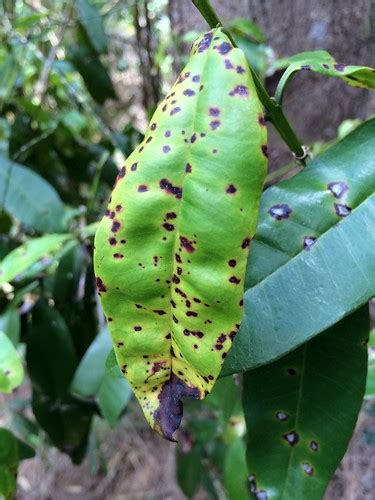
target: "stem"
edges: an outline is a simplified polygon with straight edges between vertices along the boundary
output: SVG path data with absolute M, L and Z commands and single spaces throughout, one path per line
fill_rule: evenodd
M 291 126 L 286 118 L 280 105 L 278 105 L 274 99 L 270 97 L 257 74 L 254 71 L 249 62 L 249 65 L 257 92 L 260 100 L 265 109 L 266 109 L 269 121 L 272 123 L 284 141 L 295 155 L 296 157 L 300 158 L 305 158 L 305 152 L 301 144 Z M 207 22 L 211 28 L 223 25 L 208 0 L 191 0 Z M 231 36 L 229 36 L 234 46 L 236 46 Z M 305 164 L 305 160 L 302 159 L 300 163 Z

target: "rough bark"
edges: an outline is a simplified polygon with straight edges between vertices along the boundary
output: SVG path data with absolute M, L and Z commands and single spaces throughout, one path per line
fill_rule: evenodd
M 327 50 L 340 62 L 375 66 L 375 0 L 236 0 L 212 0 L 212 4 L 224 21 L 240 16 L 250 18 L 256 21 L 266 33 L 268 42 L 279 58 L 303 51 L 321 49 Z M 287 91 L 284 106 L 287 115 L 292 123 L 303 143 L 308 144 L 318 140 L 332 139 L 336 134 L 337 127 L 345 118 L 366 118 L 375 113 L 375 97 L 373 92 L 351 88 L 338 79 L 325 77 L 305 72 L 295 76 Z M 171 0 L 171 9 L 175 28 L 179 33 L 191 30 L 206 29 L 206 24 L 189 0 Z M 280 141 L 271 133 L 271 158 L 273 164 L 288 161 L 289 157 Z M 268 85 L 271 90 L 275 82 L 270 80 Z

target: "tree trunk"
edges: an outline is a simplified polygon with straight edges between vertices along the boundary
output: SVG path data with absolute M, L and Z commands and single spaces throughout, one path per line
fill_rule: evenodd
M 278 58 L 309 50 L 324 49 L 330 52 L 338 61 L 349 64 L 360 64 L 375 66 L 375 4 L 374 0 L 287 0 L 212 0 L 212 4 L 224 22 L 239 16 L 250 18 L 257 22 L 266 34 L 268 43 L 273 48 Z M 294 77 L 287 90 L 284 102 L 284 109 L 302 142 L 306 145 L 318 140 L 327 140 L 335 137 L 338 125 L 346 118 L 366 118 L 375 113 L 375 94 L 363 89 L 351 88 L 339 79 L 305 72 L 301 72 Z M 170 0 L 172 16 L 177 33 L 206 29 L 207 25 L 190 1 Z M 282 144 L 272 131 L 270 139 L 271 166 L 286 162 L 291 158 Z M 268 89 L 274 89 L 274 78 L 267 82 Z

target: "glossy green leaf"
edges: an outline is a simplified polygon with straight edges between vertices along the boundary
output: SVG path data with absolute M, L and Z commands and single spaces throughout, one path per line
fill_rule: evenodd
M 9 430 L 0 427 L 0 498 L 6 500 L 13 500 L 15 497 L 17 487 L 16 486 L 16 478 L 18 462 L 18 448 L 17 441 L 13 435 Z
M 4 465 L 10 468 L 16 467 L 18 463 L 18 449 L 16 440 L 12 433 L 8 430 L 0 427 L 0 465 Z
M 246 447 L 244 442 L 242 439 L 238 439 L 231 443 L 225 453 L 224 470 L 224 484 L 227 494 L 228 500 L 251 500 L 253 497 L 250 492 L 246 460 Z
M 78 11 L 80 21 L 91 44 L 97 53 L 107 52 L 107 38 L 104 29 L 102 16 L 96 7 L 88 0 L 76 0 L 75 4 Z
M 262 498 L 288 500 L 292 498 L 317 500 L 322 498 L 326 487 L 341 459 L 351 438 L 362 402 L 366 382 L 367 356 L 366 340 L 369 326 L 368 306 L 366 305 L 302 347 L 275 362 L 245 373 L 244 380 L 243 405 L 247 423 L 248 435 L 247 460 L 252 492 Z
M 53 445 L 72 458 L 73 463 L 80 463 L 85 456 L 92 418 L 96 408 L 91 405 L 78 401 L 72 397 L 66 396 L 61 400 L 52 399 L 34 388 L 33 393 L 32 406 L 33 412 L 39 424 L 48 435 Z
M 18 219 L 27 226 L 38 231 L 45 232 L 58 232 L 62 230 L 64 213 L 64 206 L 57 193 L 49 183 L 30 169 L 7 159 L 0 154 L 0 207 L 10 214 Z
M 132 386 L 150 426 L 170 440 L 180 423 L 182 415 L 182 396 L 203 399 L 212 388 L 238 329 L 243 313 L 242 295 L 248 248 L 255 230 L 266 165 L 266 131 L 261 107 L 246 59 L 242 51 L 233 47 L 225 33 L 219 28 L 202 36 L 193 46 L 189 62 L 168 95 L 155 112 L 143 143 L 133 152 L 120 172 L 106 212 L 95 237 L 95 269 L 98 289 L 120 367 Z
M 33 310 L 32 321 L 27 330 L 27 345 L 26 358 L 28 371 L 34 387 L 37 387 L 39 390 L 53 399 L 63 398 L 67 393 L 77 365 L 77 360 L 70 334 L 63 318 L 59 313 L 56 308 L 50 307 L 41 300 L 36 305 Z
M 375 235 L 375 120 L 370 120 L 311 162 L 300 174 L 268 189 L 263 196 L 260 209 L 260 217 L 256 235 L 252 243 L 248 262 L 245 299 L 245 314 L 240 331 L 224 365 L 222 375 L 249 370 L 278 358 L 320 333 L 369 300 L 375 293 L 375 260 L 373 256 Z
M 279 83 L 274 97 L 279 101 L 281 100 L 287 83 L 293 74 L 301 70 L 317 72 L 325 76 L 337 77 L 342 79 L 351 86 L 363 88 L 375 88 L 375 69 L 370 67 L 349 65 L 337 62 L 329 53 L 323 50 L 299 53 L 280 62 L 287 67 Z
M 21 359 L 11 340 L 7 336 L 7 335 L 0 330 L 0 392 L 10 393 L 23 382 L 24 372 Z
M 131 397 L 132 392 L 128 383 L 122 376 L 117 364 L 113 369 L 117 369 L 120 373 L 115 377 L 106 369 L 108 353 L 112 352 L 112 344 L 110 336 L 106 328 L 100 332 L 86 352 L 75 374 L 71 387 L 71 393 L 81 398 L 95 398 L 101 410 L 104 417 L 110 425 L 114 425 L 127 405 Z
M 18 312 L 17 307 L 16 308 L 12 302 L 5 310 L 0 316 L 0 331 L 4 332 L 11 341 L 15 347 L 19 341 L 20 329 L 20 317 Z
M 42 260 L 46 260 L 52 263 L 53 256 L 62 249 L 64 243 L 71 238 L 70 235 L 58 235 L 52 234 L 38 238 L 30 239 L 24 244 L 20 246 L 5 256 L 3 260 L 0 261 L 0 285 L 12 281 L 18 276 L 25 272 L 33 265 Z
M 16 480 L 15 474 L 10 471 L 9 469 L 4 466 L 0 465 L 0 498 L 6 500 L 14 500 L 16 493 L 17 489 Z
M 177 449 L 176 464 L 177 469 L 176 471 L 178 484 L 187 498 L 193 498 L 200 484 L 204 472 L 202 463 L 203 455 L 202 444 L 192 444 L 187 441 L 185 445 L 189 448 L 185 450 L 180 447 Z
M 19 459 L 22 460 L 32 458 L 35 456 L 37 447 L 39 443 L 39 429 L 36 424 L 24 415 L 16 411 L 13 414 L 8 428 L 13 432 L 18 442 L 19 454 Z

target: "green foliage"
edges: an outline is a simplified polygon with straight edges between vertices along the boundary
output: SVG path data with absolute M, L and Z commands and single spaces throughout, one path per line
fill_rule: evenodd
M 55 190 L 41 177 L 29 169 L 7 159 L 0 155 L 0 207 L 30 228 L 42 232 L 58 232 L 62 230 L 64 214 L 64 206 Z
M 13 435 L 7 429 L 0 428 L 0 497 L 6 500 L 11 500 L 15 497 L 16 491 L 16 472 L 18 464 L 18 447 L 17 442 Z
M 15 498 L 18 461 L 40 454 L 41 444 L 53 445 L 79 463 L 89 450 L 90 464 L 102 438 L 92 431 L 93 418 L 112 427 L 122 418 L 134 418 L 130 387 L 119 370 L 97 296 L 92 261 L 94 235 L 120 168 L 140 142 L 144 138 L 136 128 L 152 110 L 140 109 L 139 100 L 149 102 L 150 93 L 157 95 L 174 80 L 174 71 L 187 56 L 182 50 L 193 34 L 178 37 L 166 33 L 165 2 L 148 2 L 150 17 L 146 18 L 145 3 L 139 4 L 139 20 L 129 5 L 90 0 L 71 2 L 43 2 L 38 13 L 30 3 L 5 1 L 0 7 L 0 333 L 0 390 L 6 392 L 5 405 L 7 429 L 0 429 L 0 498 Z M 314 145 L 312 151 L 320 153 L 301 173 L 266 190 L 262 198 L 258 228 L 251 245 L 246 274 L 245 317 L 221 375 L 244 371 L 244 392 L 240 375 L 219 378 L 212 392 L 201 402 L 185 402 L 185 416 L 176 447 L 177 480 L 187 498 L 202 492 L 212 499 L 261 498 L 264 490 L 273 498 L 322 498 L 327 483 L 344 452 L 353 429 L 364 391 L 366 363 L 367 302 L 374 294 L 374 181 L 375 119 L 362 124 L 355 120 L 342 124 L 336 141 Z M 279 103 L 290 77 L 299 69 L 341 78 L 350 85 L 374 88 L 374 69 L 339 64 L 325 51 L 299 54 L 277 62 L 263 32 L 249 19 L 235 19 L 226 27 L 262 80 L 278 69 L 286 69 L 275 96 Z M 244 128 L 242 149 L 249 147 L 249 152 L 238 154 L 237 138 L 226 128 L 217 149 L 230 149 L 229 156 L 240 155 L 239 160 L 217 162 L 226 168 L 219 174 L 227 182 L 245 159 L 253 158 L 250 127 Z M 217 223 L 207 237 L 215 253 L 221 245 L 214 241 L 226 209 L 207 192 L 200 195 L 202 208 L 196 224 Z M 234 129 L 244 117 L 225 102 L 225 83 L 207 79 L 198 99 L 204 109 L 206 88 L 215 93 L 218 103 L 226 108 Z M 155 146 L 148 145 L 151 169 L 136 186 L 148 183 L 158 171 L 164 137 Z M 202 258 L 200 283 L 209 285 L 211 276 L 223 268 L 215 264 L 211 252 Z M 373 331 L 369 343 L 369 365 L 365 398 L 373 399 L 375 391 Z M 208 116 L 198 105 L 193 119 L 185 123 L 188 141 Z M 203 147 L 203 138 L 196 139 L 197 163 L 207 171 L 211 166 L 211 157 Z M 133 246 L 134 259 L 150 251 L 150 263 L 156 247 L 144 236 L 144 243 Z M 160 207 L 150 211 L 145 203 L 139 218 L 146 227 L 156 222 Z M 141 272 L 134 284 L 126 280 L 127 291 L 134 286 L 148 294 L 148 286 Z M 223 301 L 223 322 L 234 315 L 229 298 Z M 173 176 L 187 160 L 182 153 L 170 168 Z M 195 198 L 186 214 L 188 228 L 194 221 Z M 11 394 L 23 380 L 23 363 L 30 383 Z M 284 437 L 298 432 L 299 441 L 292 447 Z M 171 258 L 165 255 L 165 279 L 169 279 Z M 244 208 L 253 210 L 254 197 L 249 193 Z M 183 105 L 192 110 L 192 96 L 185 96 Z M 231 229 L 235 238 L 241 225 L 232 221 Z M 136 38 L 136 28 L 141 28 L 144 47 Z M 272 175 L 274 179 L 290 169 L 288 165 Z M 221 287 L 211 287 L 212 294 L 222 294 Z M 151 24 L 149 40 L 143 19 Z M 119 272 L 109 282 L 122 281 Z M 251 172 L 242 170 L 246 180 Z M 177 145 L 175 134 L 170 144 Z M 123 325 L 130 323 L 124 314 Z
M 281 68 L 286 67 L 286 70 L 281 78 L 276 91 L 275 96 L 279 103 L 282 99 L 285 87 L 293 74 L 301 70 L 317 72 L 325 76 L 336 77 L 343 79 L 347 83 L 352 86 L 362 88 L 370 88 L 375 89 L 375 73 L 372 67 L 349 65 L 337 62 L 329 53 L 323 50 L 299 53 L 286 59 L 279 60 L 276 64 L 276 67 Z
M 132 153 L 119 174 L 106 212 L 95 236 L 95 267 L 98 289 L 119 365 L 133 388 L 151 427 L 172 441 L 182 415 L 182 396 L 204 399 L 214 384 L 241 320 L 243 286 L 248 248 L 256 227 L 259 203 L 265 174 L 267 139 L 260 103 L 257 99 L 255 86 L 243 52 L 232 46 L 228 37 L 220 28 L 202 36 L 193 45 L 189 62 L 163 102 L 157 108 L 141 146 Z
M 223 375 L 247 370 L 269 362 L 285 354 L 332 325 L 370 299 L 375 295 L 375 280 L 366 278 L 375 275 L 374 260 L 372 251 L 374 235 L 375 178 L 374 173 L 375 120 L 370 120 L 313 161 L 300 174 L 269 189 L 264 193 L 260 209 L 260 219 L 249 257 L 246 284 L 248 288 L 245 294 L 245 315 L 240 331 L 223 369 Z
M 280 499 L 298 498 L 309 499 L 322 498 L 327 484 L 338 465 L 349 443 L 362 402 L 366 380 L 367 362 L 366 342 L 369 322 L 367 305 L 319 336 L 276 362 L 248 372 L 244 379 L 244 410 L 248 428 L 247 458 L 253 493 L 265 491 L 268 496 Z
M 24 376 L 23 366 L 20 357 L 10 339 L 0 330 L 0 392 L 9 393 L 21 384 Z

